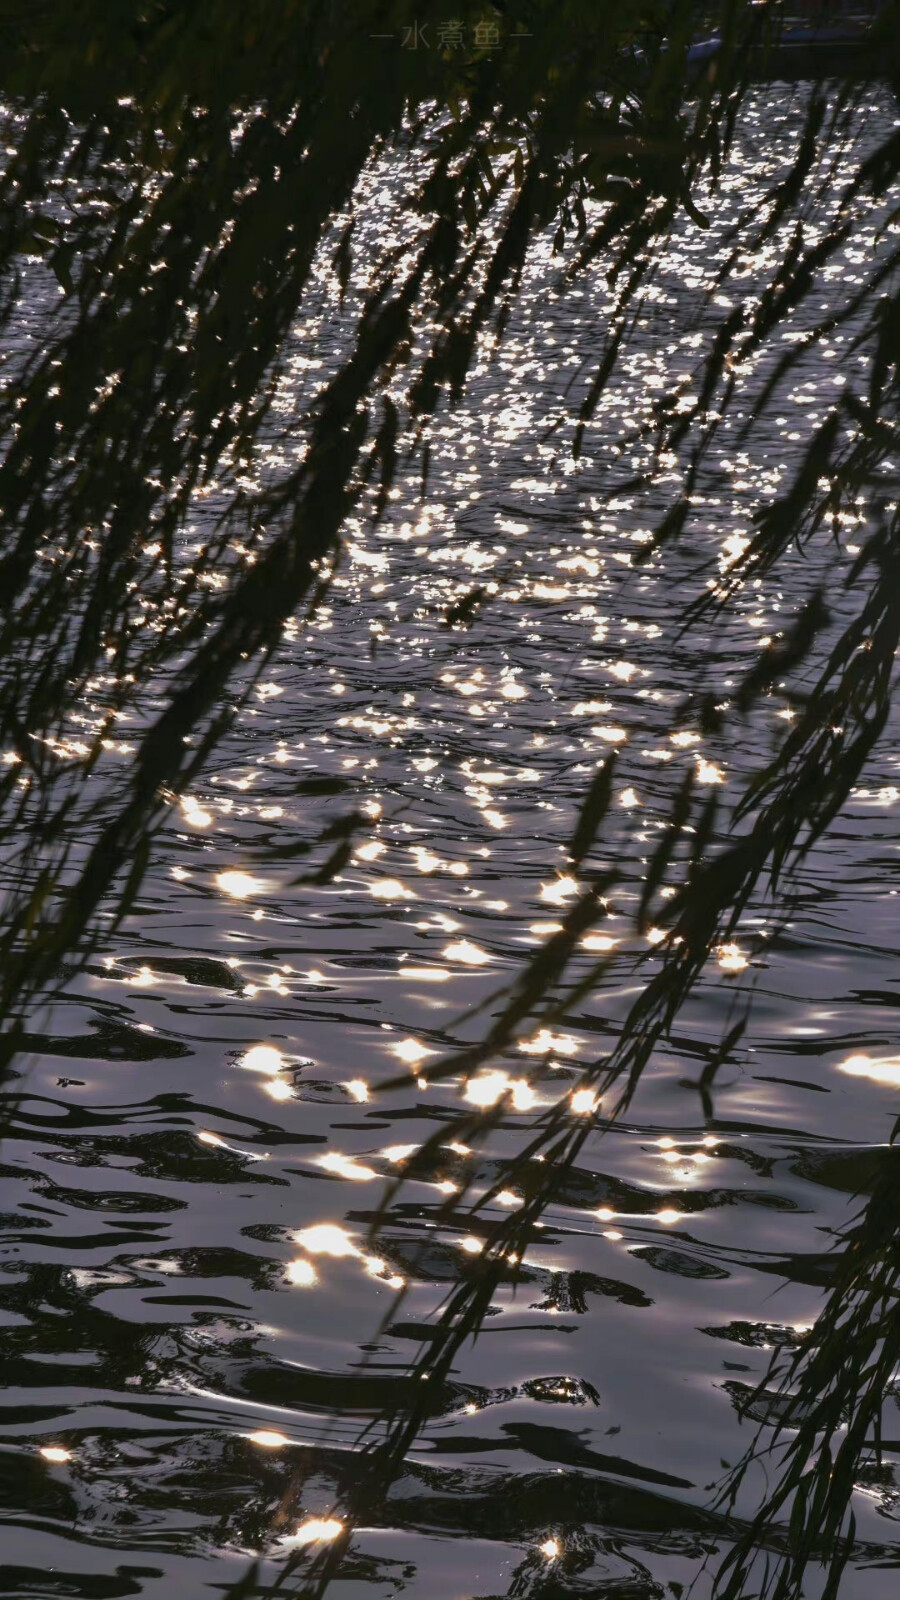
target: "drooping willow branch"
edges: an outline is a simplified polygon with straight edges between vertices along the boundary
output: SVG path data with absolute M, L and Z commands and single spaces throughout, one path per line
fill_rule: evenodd
M 0 825 L 8 862 L 0 970 L 7 1061 L 28 1006 L 54 977 L 61 956 L 86 951 L 99 908 L 132 905 L 169 799 L 193 782 L 291 614 L 321 595 L 352 509 L 384 514 L 402 452 L 426 448 L 429 418 L 462 394 L 476 353 L 503 332 L 533 237 L 553 228 L 560 248 L 574 240 L 573 270 L 606 270 L 618 297 L 607 340 L 575 421 L 586 434 L 625 344 L 636 304 L 678 219 L 702 226 L 713 204 L 746 82 L 746 44 L 767 10 L 727 0 L 718 78 L 687 83 L 684 59 L 696 12 L 691 3 L 527 1 L 517 42 L 498 51 L 374 53 L 373 38 L 417 22 L 411 5 L 357 0 L 350 19 L 338 5 L 160 1 L 134 10 L 98 4 L 38 12 L 10 71 L 6 166 L 0 188 L 0 322 L 7 350 L 0 406 L 0 737 L 10 761 L 0 772 Z M 669 931 L 662 967 L 650 977 L 611 1054 L 584 1078 L 624 1106 L 708 959 L 763 881 L 776 887 L 838 810 L 884 725 L 897 632 L 897 522 L 887 517 L 851 576 L 863 599 L 772 763 L 747 792 L 728 843 L 715 848 L 716 809 L 685 788 L 675 795 L 638 912 Z M 761 218 L 748 218 L 734 249 L 761 248 L 794 216 L 799 220 L 753 312 L 731 311 L 713 334 L 693 403 L 662 405 L 653 420 L 661 446 L 683 452 L 684 492 L 656 532 L 659 555 L 690 526 L 693 491 L 720 417 L 751 384 L 753 361 L 811 295 L 855 225 L 857 201 L 897 185 L 900 144 L 895 134 L 859 162 L 821 239 L 807 241 L 803 213 L 824 138 L 851 126 L 853 95 L 811 95 L 798 145 Z M 887 251 L 843 309 L 808 330 L 807 348 L 863 311 L 856 347 L 870 356 L 867 391 L 846 390 L 809 445 L 789 490 L 762 510 L 746 557 L 704 605 L 726 605 L 740 580 L 775 568 L 791 540 L 820 535 L 848 498 L 878 495 L 897 440 L 897 252 Z M 479 1323 L 493 1289 L 581 1149 L 591 1123 L 560 1110 L 538 1127 L 519 1165 L 547 1172 L 515 1215 L 487 1235 L 477 1275 L 453 1292 L 427 1363 L 436 1383 Z M 560 1017 L 603 976 L 601 966 L 568 981 L 570 959 L 613 883 L 596 870 L 587 894 L 521 977 L 479 1048 L 432 1069 L 455 1073 L 510 1045 L 528 1019 Z M 326 254 L 347 340 L 321 388 L 305 395 L 288 467 L 260 469 L 296 319 L 321 290 Z M 399 237 L 373 262 L 354 263 L 354 214 L 360 181 L 375 160 L 389 161 L 401 192 Z M 731 709 L 743 715 L 772 684 L 810 661 L 828 623 L 820 601 L 745 679 Z M 350 1518 L 381 1494 L 425 1416 L 424 1395 L 374 1448 Z M 133 765 L 110 770 L 104 742 L 151 681 L 167 685 L 163 711 L 146 715 Z M 586 864 L 608 800 L 608 772 L 590 792 L 572 858 Z M 755 394 L 749 420 L 767 407 L 804 352 L 795 346 Z M 103 716 L 73 761 L 72 715 L 91 694 Z M 211 505 L 201 548 L 186 557 L 184 528 L 205 496 Z M 474 23 L 482 8 L 456 0 L 434 16 Z M 658 904 L 653 894 L 680 873 L 680 891 Z M 34 300 L 50 307 L 35 338 Z M 701 705 L 708 727 L 723 713 Z
M 390 53 L 374 72 L 371 40 L 390 24 L 401 34 L 408 6 L 358 5 L 351 23 L 304 2 L 280 8 L 215 4 L 199 29 L 214 45 L 185 76 L 198 26 L 195 11 L 174 0 L 142 15 L 133 40 L 100 4 L 74 23 L 61 7 L 35 17 L 36 36 L 16 61 L 6 119 L 9 158 L 0 185 L 0 327 L 8 347 L 0 409 L 0 745 L 0 820 L 9 866 L 0 946 L 6 1059 L 15 1050 L 22 1014 L 63 956 L 86 948 L 97 910 L 111 897 L 119 917 L 134 900 L 165 807 L 197 774 L 292 613 L 322 595 L 353 507 L 383 515 L 403 445 L 416 450 L 438 405 L 461 397 L 471 362 L 487 337 L 502 334 L 531 238 L 545 228 L 601 239 L 628 283 L 640 280 L 639 261 L 682 202 L 716 120 L 717 95 L 703 89 L 687 111 L 681 96 L 686 0 L 674 43 L 661 34 L 656 6 L 638 0 L 588 25 L 581 6 L 530 5 L 527 27 L 501 52 Z M 307 394 L 283 472 L 260 467 L 296 315 L 321 288 L 322 254 L 334 248 L 330 273 L 343 306 L 344 352 L 322 389 Z M 386 246 L 365 283 L 353 268 L 354 197 L 362 176 L 375 160 L 390 161 L 399 189 L 400 243 Z M 136 711 L 145 726 L 131 770 L 105 759 L 119 718 Z M 203 541 L 186 559 L 183 529 L 209 496 Z M 86 741 L 73 736 L 72 714 L 88 700 L 98 717 Z M 160 715 L 141 711 L 147 684 L 169 678 Z M 584 202 L 611 184 L 612 199 L 589 225 Z M 665 140 L 694 163 L 659 162 Z M 35 300 L 45 308 L 36 338 L 30 327 Z M 580 37 L 576 55 L 566 46 L 566 20 Z

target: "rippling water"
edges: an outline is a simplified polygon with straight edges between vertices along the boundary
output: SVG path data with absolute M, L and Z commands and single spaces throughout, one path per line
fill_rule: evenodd
M 796 99 L 775 87 L 753 102 L 713 238 L 692 228 L 677 239 L 579 463 L 549 426 L 596 354 L 609 306 L 602 277 L 564 290 L 548 245 L 536 247 L 520 310 L 500 352 L 476 372 L 465 404 L 439 425 L 426 499 L 406 481 L 379 531 L 349 528 L 349 557 L 314 620 L 293 625 L 207 777 L 160 838 L 139 909 L 97 962 L 34 1020 L 12 1132 L 4 1142 L 2 1595 L 194 1600 L 237 1579 L 258 1543 L 271 1538 L 271 1568 L 304 1538 L 325 1537 L 336 1493 L 352 1479 L 361 1429 L 402 1399 L 444 1293 L 478 1262 L 479 1237 L 515 1191 L 471 1218 L 448 1216 L 447 1201 L 461 1185 L 477 1197 L 549 1103 L 577 1093 L 583 1067 L 611 1050 L 626 1011 L 657 958 L 630 922 L 643 868 L 674 787 L 688 767 L 729 798 L 774 746 L 783 702 L 765 699 L 737 735 L 701 740 L 676 718 L 687 691 L 728 688 L 831 562 L 849 562 L 860 528 L 846 526 L 846 550 L 791 552 L 772 583 L 743 591 L 725 624 L 676 634 L 679 605 L 738 554 L 754 507 L 786 476 L 844 363 L 828 346 L 748 443 L 724 424 L 686 544 L 647 568 L 634 561 L 677 478 L 663 460 L 650 496 L 623 487 L 644 455 L 612 451 L 671 373 L 687 372 L 705 345 L 699 298 L 724 232 L 797 122 Z M 376 1523 L 356 1533 L 338 1600 L 513 1595 L 651 1597 L 682 1593 L 731 1532 L 709 1509 L 712 1487 L 748 1446 L 754 1421 L 738 1414 L 771 1357 L 815 1317 L 831 1272 L 829 1249 L 881 1165 L 897 1108 L 898 778 L 896 717 L 849 807 L 802 867 L 785 923 L 759 902 L 704 976 L 622 1122 L 598 1126 L 534 1233 L 517 1282 L 498 1292 L 477 1342 L 462 1354 Z M 613 747 L 620 752 L 613 852 L 624 879 L 584 956 L 615 955 L 588 1001 L 470 1080 L 378 1090 L 380 1083 L 484 1031 L 466 1012 L 513 978 L 575 894 L 565 850 L 590 774 Z M 895 1594 L 899 1487 L 888 1469 L 859 1496 L 859 1551 L 840 1592 L 848 1600 Z M 354 807 L 368 818 L 354 854 L 330 885 L 297 884 L 309 864 L 297 848 Z M 284 417 L 333 350 L 329 305 L 299 335 L 281 400 Z M 747 987 L 755 994 L 750 1029 L 716 1084 L 710 1119 L 694 1085 Z M 459 1122 L 512 1084 L 508 1113 L 477 1152 L 458 1139 Z M 375 1258 L 364 1241 L 388 1177 L 405 1167 Z M 477 584 L 486 592 L 470 629 L 443 627 L 445 608 Z M 828 289 L 844 296 L 873 241 L 862 230 Z M 414 1160 L 437 1127 L 447 1134 L 437 1159 Z M 372 237 L 390 185 L 368 196 Z M 756 1477 L 737 1513 L 753 1509 Z

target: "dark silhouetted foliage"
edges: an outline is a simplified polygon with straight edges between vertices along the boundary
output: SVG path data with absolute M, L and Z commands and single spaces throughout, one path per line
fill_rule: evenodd
M 468 45 L 406 49 L 401 40 L 420 20 L 406 0 L 228 0 L 19 5 L 2 6 L 5 159 L 0 185 L 0 507 L 0 815 L 6 871 L 0 962 L 4 1064 L 20 1045 L 33 1001 L 55 983 L 62 958 L 87 959 L 101 909 L 121 920 L 137 897 L 155 832 L 207 760 L 279 640 L 286 617 L 319 604 L 340 556 L 342 527 L 351 511 L 384 516 L 400 463 L 418 459 L 427 481 L 429 420 L 461 397 L 477 352 L 503 335 L 532 240 L 552 231 L 565 275 L 605 272 L 617 299 L 593 372 L 573 407 L 571 443 L 578 453 L 676 222 L 708 224 L 749 79 L 778 48 L 778 8 L 730 0 L 706 10 L 722 33 L 714 71 L 692 66 L 687 50 L 705 15 L 691 0 L 526 0 L 490 11 L 504 48 L 478 38 L 485 7 L 460 0 L 428 6 L 431 36 L 462 20 Z M 760 697 L 777 693 L 797 714 L 734 808 L 725 845 L 713 847 L 721 808 L 684 782 L 649 861 L 634 924 L 667 935 L 614 1047 L 583 1079 L 624 1108 L 715 946 L 728 939 L 751 895 L 765 885 L 774 898 L 846 800 L 886 722 L 900 627 L 900 523 L 886 488 L 900 423 L 900 244 L 896 227 L 900 132 L 864 149 L 851 141 L 858 88 L 850 60 L 845 78 L 806 86 L 801 135 L 764 205 L 739 221 L 719 283 L 777 243 L 764 292 L 720 317 L 687 393 L 664 393 L 651 423 L 654 443 L 677 458 L 681 483 L 643 556 L 661 562 L 692 520 L 692 492 L 722 416 L 740 404 L 748 435 L 819 339 L 845 324 L 866 364 L 848 371 L 794 471 L 758 514 L 751 544 L 712 588 L 704 571 L 682 627 L 725 612 L 742 584 L 773 569 L 789 547 L 827 540 L 843 509 L 865 502 L 869 529 L 842 596 L 855 614 L 835 635 L 828 592 L 817 592 L 725 698 L 684 707 L 702 729 L 733 732 Z M 894 1307 L 900 1251 L 892 1166 L 843 1248 L 827 1308 L 811 1337 L 777 1369 L 789 1399 L 776 1433 L 799 1420 L 774 1489 L 723 1571 L 721 1595 L 739 1600 L 759 1549 L 772 1553 L 769 1594 L 801 1597 L 808 1558 L 831 1560 L 831 1595 L 853 1536 L 849 1497 L 898 1357 Z M 344 1511 L 348 1529 L 386 1494 L 463 1342 L 471 1337 L 594 1124 L 547 1114 L 492 1191 L 520 1181 L 525 1204 L 483 1234 L 484 1251 L 453 1289 L 402 1406 L 363 1447 Z M 605 968 L 569 973 L 582 934 L 602 919 L 618 874 L 595 864 L 612 794 L 613 760 L 591 782 L 569 846 L 585 887 L 556 932 L 514 979 L 479 1043 L 423 1069 L 429 1079 L 468 1071 L 535 1025 L 564 1017 Z M 253 476 L 293 327 L 324 261 L 343 303 L 342 346 L 291 428 L 305 447 L 292 468 Z M 816 290 L 872 198 L 886 206 L 885 242 L 860 287 L 757 371 L 753 361 Z M 355 278 L 355 199 L 361 173 L 390 158 L 407 229 Z M 305 883 L 326 883 L 348 859 L 361 814 L 325 821 Z M 900 87 L 898 6 L 886 5 L 865 48 L 893 92 Z M 343 1538 L 313 1560 L 300 1552 L 283 1567 L 280 1592 L 302 1567 L 303 1594 L 322 1593 L 347 1547 Z M 133 711 L 141 733 L 129 765 L 106 758 L 116 720 Z M 80 746 L 71 717 L 88 693 L 105 708 L 103 729 Z M 209 537 L 188 555 L 182 533 L 199 496 L 210 496 Z M 476 588 L 446 611 L 446 626 L 477 626 L 486 591 Z M 718 1068 L 742 1037 L 735 1022 L 698 1085 L 708 1109 Z M 503 1104 L 470 1118 L 475 1140 L 502 1115 Z M 36 293 L 48 309 L 36 333 L 27 320 Z M 790 1504 L 790 1550 L 772 1529 Z M 303 792 L 330 800 L 336 786 L 325 778 Z M 255 1568 L 232 1595 L 256 1593 Z

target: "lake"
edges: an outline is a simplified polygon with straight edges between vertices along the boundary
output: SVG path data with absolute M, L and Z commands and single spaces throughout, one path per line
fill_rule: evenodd
M 135 914 L 34 1016 L 2 1158 L 3 1596 L 193 1600 L 224 1593 L 263 1544 L 270 1578 L 290 1551 L 327 1534 L 340 1493 L 358 1475 L 360 1442 L 426 1378 L 435 1317 L 447 1292 L 474 1271 L 489 1227 L 523 1202 L 521 1183 L 470 1212 L 555 1103 L 591 1115 L 582 1075 L 606 1056 L 662 952 L 632 922 L 647 860 L 687 769 L 728 808 L 783 735 L 791 707 L 776 694 L 708 737 L 682 711 L 687 695 L 728 690 L 822 580 L 836 627 L 853 613 L 840 583 L 868 526 L 865 509 L 738 592 L 726 613 L 680 628 L 684 603 L 727 576 L 752 528 L 752 514 L 789 475 L 850 365 L 848 330 L 826 340 L 751 434 L 726 416 L 704 468 L 685 539 L 647 564 L 639 559 L 680 478 L 637 432 L 657 397 L 696 368 L 723 307 L 754 293 L 779 244 L 705 301 L 738 209 L 753 205 L 800 123 L 803 90 L 772 85 L 751 97 L 710 231 L 685 223 L 648 288 L 629 346 L 575 462 L 564 413 L 596 369 L 612 298 L 600 271 L 566 286 L 549 241 L 539 240 L 504 344 L 476 368 L 464 404 L 437 420 L 425 498 L 415 470 L 400 478 L 381 526 L 348 525 L 345 559 L 312 620 L 295 619 L 204 776 L 161 833 Z M 846 808 L 776 902 L 759 897 L 708 967 L 619 1120 L 598 1119 L 471 1341 L 461 1350 L 391 1488 L 353 1540 L 334 1600 L 457 1600 L 518 1595 L 636 1600 L 710 1592 L 710 1572 L 762 1492 L 761 1471 L 749 1475 L 732 1518 L 712 1508 L 716 1489 L 778 1407 L 752 1395 L 776 1350 L 791 1349 L 822 1307 L 835 1243 L 888 1160 L 898 1092 L 900 724 L 895 713 Z M 612 818 L 591 861 L 621 875 L 575 969 L 603 960 L 594 985 L 553 1027 L 523 1027 L 519 1044 L 469 1075 L 419 1082 L 414 1073 L 484 1034 L 494 999 L 553 932 L 578 890 L 566 850 L 591 775 L 618 751 Z M 291 348 L 259 474 L 291 462 L 299 446 L 290 421 L 344 347 L 345 327 L 324 276 Z M 896 1594 L 900 1484 L 889 1453 L 858 1487 L 857 1541 L 840 1600 L 881 1600 Z M 363 815 L 352 856 L 329 883 L 297 882 L 327 855 L 301 848 L 351 809 Z M 877 249 L 875 210 L 829 270 L 823 293 L 841 304 Z M 365 246 L 388 237 L 397 173 L 370 173 L 359 219 Z M 703 1101 L 696 1082 L 750 993 L 750 1024 Z M 895 111 L 873 87 L 860 128 L 866 139 L 890 125 Z M 71 745 L 99 716 L 101 681 L 71 721 Z M 374 1246 L 366 1239 L 388 1180 L 404 1173 Z M 475 1141 L 470 1115 L 506 1095 L 501 1116 Z M 470 623 L 446 627 L 446 609 L 478 587 Z M 201 502 L 185 538 L 185 561 L 209 514 Z M 136 731 L 125 723 L 112 758 L 127 762 Z

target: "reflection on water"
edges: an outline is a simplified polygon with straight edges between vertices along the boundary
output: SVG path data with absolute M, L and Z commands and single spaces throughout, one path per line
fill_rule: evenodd
M 602 278 L 560 293 L 548 247 L 537 245 L 520 312 L 492 365 L 477 370 L 468 401 L 439 427 L 426 503 L 406 483 L 377 535 L 352 524 L 347 565 L 307 629 L 290 626 L 257 694 L 200 787 L 174 811 L 138 910 L 96 963 L 33 1023 L 13 1133 L 4 1146 L 4 1595 L 194 1596 L 239 1577 L 251 1549 L 300 1550 L 340 1538 L 335 1506 L 358 1472 L 358 1444 L 415 1399 L 445 1293 L 484 1269 L 497 1219 L 523 1214 L 521 1251 L 509 1256 L 478 1338 L 430 1388 L 422 1430 L 384 1502 L 352 1540 L 340 1596 L 679 1595 L 732 1530 L 708 1510 L 711 1486 L 746 1447 L 743 1409 L 775 1348 L 790 1348 L 815 1316 L 832 1271 L 829 1247 L 886 1151 L 900 1070 L 895 1054 L 898 755 L 889 730 L 865 787 L 805 863 L 787 927 L 756 903 L 716 954 L 624 1119 L 607 1128 L 603 1096 L 581 1076 L 608 1053 L 668 934 L 634 925 L 646 863 L 683 774 L 728 796 L 768 753 L 785 707 L 763 697 L 734 742 L 679 723 L 688 690 L 729 688 L 817 579 L 815 552 L 790 554 L 775 580 L 754 579 L 721 632 L 672 630 L 702 557 L 726 573 L 745 547 L 752 515 L 815 420 L 827 369 L 801 382 L 751 451 L 726 424 L 698 495 L 698 528 L 661 568 L 636 562 L 658 509 L 626 486 L 639 462 L 612 458 L 665 374 L 686 372 L 703 337 L 692 320 L 716 242 L 687 230 L 649 294 L 633 345 L 577 465 L 544 438 L 608 301 Z M 587 782 L 616 749 L 614 824 L 597 865 L 620 873 L 577 957 L 596 976 L 563 1024 L 529 1025 L 499 1060 L 435 1081 L 428 1064 L 480 1036 L 484 1016 L 587 886 L 567 850 Z M 846 1600 L 893 1595 L 891 1536 L 900 1490 L 888 1457 L 859 1514 L 860 1557 L 845 1577 Z M 525 1151 L 537 1118 L 552 1109 L 592 1130 L 543 1215 L 530 1212 L 545 1157 Z M 367 822 L 330 882 L 298 883 L 302 847 L 352 806 Z M 789 99 L 775 89 L 758 105 L 738 157 L 745 200 L 763 175 L 758 119 L 791 120 Z M 740 998 L 753 991 L 751 1026 L 716 1075 L 711 1120 L 696 1089 Z M 442 624 L 476 573 L 490 600 L 469 630 Z M 387 1182 L 400 1176 L 374 1250 L 368 1239 Z
M 895 1087 L 900 1086 L 900 1058 L 871 1058 L 864 1054 L 857 1054 L 838 1064 L 840 1070 L 852 1076 L 868 1078 L 878 1083 L 886 1084 Z

